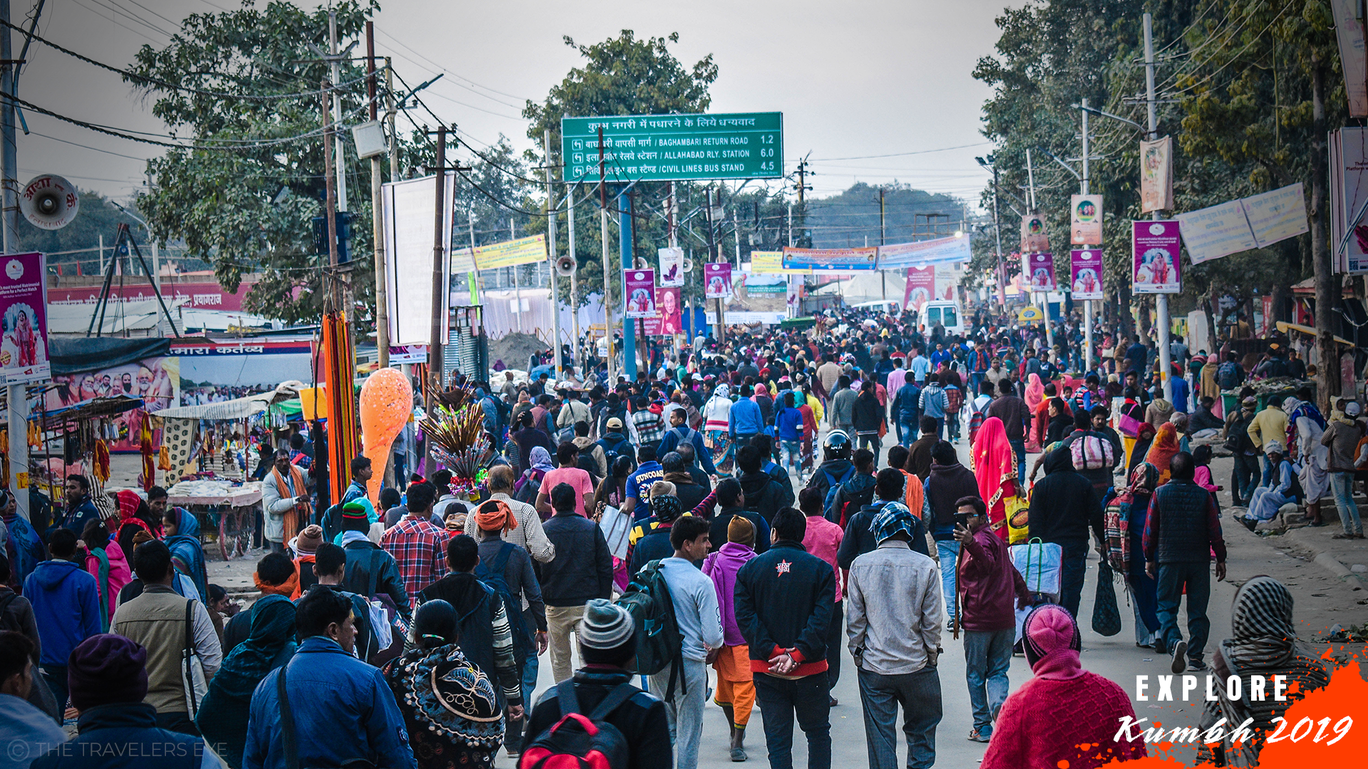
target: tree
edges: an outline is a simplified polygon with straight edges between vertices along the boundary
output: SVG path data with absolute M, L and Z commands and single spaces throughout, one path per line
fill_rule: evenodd
M 531 122 L 527 135 L 540 147 L 546 131 L 550 131 L 553 150 L 559 147 L 561 117 L 692 113 L 705 112 L 710 103 L 708 88 L 716 79 L 719 71 L 710 54 L 687 69 L 669 50 L 669 44 L 678 42 L 678 33 L 639 40 L 631 30 L 623 30 L 619 36 L 591 45 L 580 45 L 567 36 L 564 44 L 576 49 L 585 60 L 583 66 L 572 69 L 560 83 L 552 87 L 543 103 L 527 102 L 522 115 Z M 586 304 L 589 294 L 602 291 L 604 277 L 597 186 L 582 186 L 574 194 L 579 204 L 576 209 L 576 251 L 578 258 L 579 306 Z M 633 191 L 636 212 L 634 236 L 639 256 L 654 256 L 656 248 L 669 243 L 664 208 L 669 186 L 663 183 L 637 184 Z M 616 222 L 620 204 L 611 193 L 606 197 L 610 216 L 608 261 L 615 266 L 620 264 Z M 694 185 L 675 184 L 679 198 L 701 204 L 703 196 Z M 558 223 L 558 252 L 566 253 L 568 230 L 563 213 Z M 620 269 L 609 271 L 614 296 L 620 298 Z M 529 231 L 545 232 L 545 217 L 529 222 Z M 568 280 L 560 283 L 561 301 L 570 301 Z M 532 159 L 549 168 L 555 163 L 533 152 Z
M 328 49 L 328 10 L 306 11 L 284 0 L 272 0 L 259 10 L 246 3 L 238 10 L 186 16 L 177 35 L 163 48 L 142 47 L 126 80 L 155 99 L 152 112 L 196 147 L 172 149 L 147 164 L 156 186 L 138 201 L 159 239 L 183 240 L 189 256 L 209 260 L 223 288 L 236 291 L 244 272 L 261 272 L 262 278 L 244 301 L 248 310 L 294 323 L 319 317 L 328 258 L 312 254 L 310 219 L 322 215 L 323 168 L 321 83 L 331 75 L 312 47 Z M 343 170 L 349 181 L 353 269 L 347 272 L 360 312 L 353 315 L 364 322 L 374 304 L 373 270 L 367 269 L 372 248 L 368 165 L 349 154 Z M 344 122 L 362 120 L 367 105 L 363 66 L 355 62 L 345 62 L 333 96 L 342 99 Z M 340 38 L 358 37 L 368 16 L 379 9 L 374 0 L 342 0 L 334 5 Z M 337 132 L 338 141 L 347 141 L 346 131 Z

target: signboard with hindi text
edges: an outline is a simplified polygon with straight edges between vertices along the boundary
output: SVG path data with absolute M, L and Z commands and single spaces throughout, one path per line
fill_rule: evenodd
M 1133 292 L 1138 293 L 1181 293 L 1181 238 L 1178 220 L 1144 220 L 1133 222 L 1132 242 L 1133 248 Z
M 1082 249 L 1071 251 L 1071 292 L 1074 300 L 1103 300 L 1102 278 L 1104 273 L 1103 264 L 1103 252 L 1099 249 Z
M 786 268 L 783 264 L 783 251 L 768 252 L 762 251 L 751 251 L 751 273 L 758 274 L 811 275 L 811 269 Z
M 564 177 L 567 182 L 599 182 L 602 176 L 607 182 L 669 181 L 779 178 L 783 176 L 783 121 L 781 112 L 698 114 L 594 117 L 563 117 L 561 123 Z
M 783 252 L 783 267 L 793 269 L 807 269 L 816 272 L 854 272 L 871 271 L 875 269 L 878 249 L 874 246 L 865 248 L 819 249 L 785 248 Z
M 970 236 L 967 232 L 960 235 L 908 243 L 884 245 L 877 248 L 879 269 L 900 269 L 937 264 L 947 264 L 959 262 L 967 262 L 971 256 Z
M 1177 215 L 1183 239 L 1193 264 L 1200 264 L 1209 260 L 1253 249 L 1257 246 L 1245 214 L 1245 210 L 1238 199 L 1223 204 Z
M 1241 203 L 1243 207 L 1255 240 L 1260 247 L 1266 247 L 1274 243 L 1309 232 L 1309 226 L 1302 183 L 1296 183 L 1285 187 L 1242 199 Z
M 3 340 L 0 344 L 0 372 L 6 384 L 18 384 L 51 380 L 51 365 L 48 355 L 48 327 L 46 315 L 46 264 L 44 254 L 35 252 L 0 256 L 4 268 L 0 273 L 0 315 L 3 319 Z
M 477 247 L 474 253 L 474 261 L 479 270 L 488 270 L 546 261 L 548 256 L 545 235 L 536 235 L 509 241 Z

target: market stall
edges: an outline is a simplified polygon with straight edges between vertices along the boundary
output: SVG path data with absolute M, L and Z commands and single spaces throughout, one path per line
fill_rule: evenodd
M 275 404 L 297 399 L 304 383 L 294 380 L 279 384 L 273 391 L 221 402 L 164 409 L 151 415 L 163 429 L 163 442 L 158 465 L 163 473 L 163 483 L 168 489 L 169 502 L 193 512 L 200 521 L 202 532 L 213 531 L 221 555 L 226 560 L 246 552 L 254 540 L 261 507 L 261 483 L 248 477 L 253 433 L 268 434 Z

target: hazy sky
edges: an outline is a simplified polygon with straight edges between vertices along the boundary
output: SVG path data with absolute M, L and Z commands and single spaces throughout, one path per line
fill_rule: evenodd
M 445 77 L 425 92 L 427 104 L 478 143 L 491 143 L 502 132 L 521 149 L 529 145 L 520 111 L 525 99 L 538 100 L 582 59 L 560 39 L 567 34 L 580 43 L 594 43 L 630 28 L 641 37 L 679 32 L 673 52 L 687 67 L 711 52 L 721 71 L 712 89 L 712 112 L 783 111 L 785 126 L 785 172 L 802 156 L 811 152 L 813 196 L 837 193 L 857 180 L 872 184 L 900 181 L 921 189 L 976 198 L 987 177 L 972 158 L 988 150 L 980 133 L 980 107 L 989 90 L 970 76 L 977 58 L 990 53 L 998 32 L 993 22 L 1006 0 L 961 0 L 956 3 L 774 0 L 672 2 L 507 0 L 455 3 L 444 0 L 385 0 L 377 20 L 377 53 L 393 55 L 397 72 L 412 84 L 444 71 Z M 48 0 L 39 34 L 100 61 L 126 67 L 141 44 L 163 45 L 185 15 L 234 7 L 234 0 Z M 143 182 L 144 159 L 161 153 L 161 148 L 102 135 L 40 114 L 27 113 L 31 135 L 19 137 L 20 182 L 42 171 L 63 174 L 79 185 L 124 200 Z M 155 133 L 167 130 L 121 79 L 35 43 L 20 81 L 20 98 L 56 112 L 120 129 Z M 33 0 L 12 1 L 15 24 L 31 11 Z

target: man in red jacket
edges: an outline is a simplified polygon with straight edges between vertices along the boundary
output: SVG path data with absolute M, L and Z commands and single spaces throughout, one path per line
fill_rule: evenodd
M 1006 542 L 989 530 L 986 506 L 981 498 L 974 496 L 958 499 L 954 538 L 962 545 L 957 582 L 960 610 L 957 615 L 965 632 L 965 648 L 968 687 L 975 724 L 967 739 L 985 743 L 989 741 L 997 714 L 1006 699 L 1009 689 L 1008 673 L 1014 640 L 1015 608 L 1030 605 L 1032 598 L 1023 579 L 1012 564 Z

